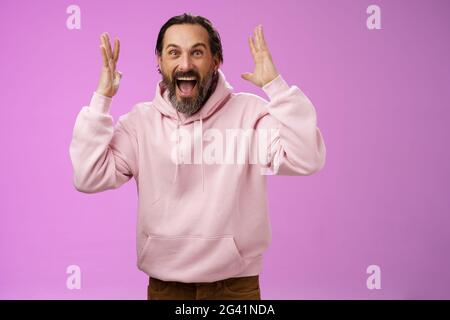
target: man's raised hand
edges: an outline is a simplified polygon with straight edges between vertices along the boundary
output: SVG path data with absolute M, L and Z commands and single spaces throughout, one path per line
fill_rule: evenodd
M 108 33 L 105 32 L 101 34 L 100 39 L 101 43 L 100 47 L 103 63 L 101 70 L 100 78 L 96 92 L 102 95 L 109 97 L 113 97 L 117 93 L 119 86 L 120 80 L 122 76 L 121 72 L 116 70 L 116 66 L 118 61 L 120 50 L 120 42 L 118 38 L 115 38 L 114 45 L 114 50 L 111 49 Z
M 254 31 L 254 39 L 250 36 L 248 39 L 249 44 L 251 53 L 255 64 L 255 68 L 253 73 L 245 73 L 240 76 L 244 79 L 247 80 L 260 87 L 262 87 L 274 79 L 279 75 L 276 69 L 264 38 L 262 27 L 262 25 L 258 25 Z

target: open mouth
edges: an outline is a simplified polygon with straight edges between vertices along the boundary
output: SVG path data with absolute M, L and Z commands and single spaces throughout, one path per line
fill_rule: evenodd
M 191 77 L 180 77 L 176 79 L 176 83 L 179 90 L 181 96 L 190 96 L 192 95 L 197 84 L 197 80 L 195 78 Z

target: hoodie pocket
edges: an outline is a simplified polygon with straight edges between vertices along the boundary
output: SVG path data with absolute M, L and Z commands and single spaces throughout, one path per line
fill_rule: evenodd
M 145 272 L 149 275 L 164 280 L 186 282 L 212 282 L 232 277 L 241 272 L 244 267 L 244 261 L 238 250 L 233 236 L 204 237 L 186 236 L 173 237 L 157 236 L 148 236 L 139 259 L 139 269 Z

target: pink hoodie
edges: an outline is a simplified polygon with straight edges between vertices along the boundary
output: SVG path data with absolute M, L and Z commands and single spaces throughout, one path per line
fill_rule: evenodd
M 216 89 L 199 112 L 189 117 L 177 112 L 167 99 L 167 91 L 159 81 L 153 101 L 137 103 L 128 113 L 119 117 L 115 127 L 109 109 L 112 99 L 94 92 L 89 106 L 83 106 L 76 119 L 70 149 L 70 155 L 74 172 L 74 186 L 79 192 L 92 193 L 118 188 L 134 176 L 138 189 L 137 267 L 152 277 L 168 281 L 195 282 L 211 282 L 228 278 L 256 275 L 261 272 L 263 255 L 271 241 L 271 233 L 266 204 L 266 176 L 261 169 L 267 168 L 273 173 L 281 175 L 310 175 L 320 170 L 325 164 L 326 148 L 317 124 L 315 108 L 306 95 L 297 86 L 289 86 L 280 75 L 262 88 L 269 98 L 269 101 L 251 93 L 235 93 L 219 69 L 219 80 Z M 228 129 L 251 130 L 280 130 L 267 140 L 266 161 L 261 163 L 243 163 L 221 160 L 222 146 L 235 150 L 226 133 Z M 255 152 L 256 138 L 251 135 L 248 152 Z

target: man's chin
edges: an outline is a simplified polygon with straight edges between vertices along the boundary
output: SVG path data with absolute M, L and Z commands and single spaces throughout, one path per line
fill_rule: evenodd
M 177 92 L 176 97 L 178 102 L 185 103 L 190 103 L 196 99 L 196 96 L 180 96 Z

